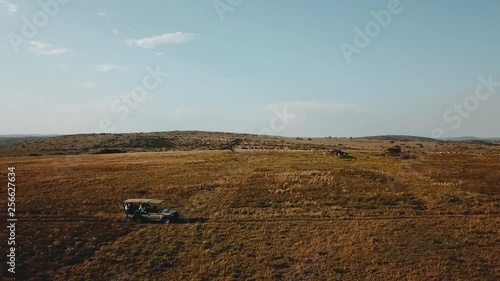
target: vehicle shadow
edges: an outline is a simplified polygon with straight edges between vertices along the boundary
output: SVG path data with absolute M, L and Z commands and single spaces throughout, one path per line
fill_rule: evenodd
M 201 223 L 205 223 L 209 220 L 206 218 L 181 218 L 177 221 L 171 223 L 180 224 L 184 224 Z
M 201 223 L 205 223 L 209 220 L 205 218 L 179 218 L 179 219 L 174 221 L 170 221 L 169 224 L 186 224 Z M 138 224 L 164 224 L 163 222 L 142 220 L 143 221 Z M 133 220 L 129 218 L 125 218 L 124 220 L 127 221 L 134 222 Z

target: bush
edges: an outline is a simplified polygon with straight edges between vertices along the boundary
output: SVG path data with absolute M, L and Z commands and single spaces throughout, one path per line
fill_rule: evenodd
M 386 150 L 387 153 L 392 156 L 400 156 L 400 155 L 402 151 L 401 146 L 397 145 L 392 147 L 391 147 Z
M 94 153 L 95 154 L 112 154 L 121 153 L 125 153 L 128 151 L 124 150 L 117 149 L 113 149 L 105 148 L 107 149 L 102 149 Z

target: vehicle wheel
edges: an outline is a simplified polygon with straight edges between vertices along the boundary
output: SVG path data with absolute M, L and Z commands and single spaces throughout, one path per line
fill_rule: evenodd
M 169 218 L 164 218 L 162 221 L 162 223 L 167 224 L 171 223 L 170 222 Z
M 142 223 L 143 221 L 141 217 L 138 216 L 134 218 L 134 222 L 136 222 L 138 224 Z

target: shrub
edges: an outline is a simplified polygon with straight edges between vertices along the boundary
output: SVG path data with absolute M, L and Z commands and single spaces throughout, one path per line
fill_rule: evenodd
M 113 149 L 105 148 L 107 149 L 102 149 L 94 153 L 95 154 L 112 154 L 121 153 L 125 153 L 128 151 L 124 150 L 118 149 Z

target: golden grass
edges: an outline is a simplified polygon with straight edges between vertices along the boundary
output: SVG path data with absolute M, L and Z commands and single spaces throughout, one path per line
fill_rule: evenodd
M 140 278 L 147 280 L 227 280 L 242 279 L 267 280 L 494 280 L 499 278 L 499 174 L 500 156 L 475 153 L 436 153 L 430 148 L 413 160 L 379 156 L 379 143 L 364 142 L 363 146 L 372 148 L 347 150 L 357 158 L 348 160 L 309 151 L 246 151 L 149 152 L 112 155 L 86 155 L 0 158 L 0 167 L 16 166 L 18 182 L 19 248 L 19 277 L 34 280 L 134 280 Z M 121 201 L 133 197 L 165 198 L 167 207 L 178 210 L 188 223 L 169 225 L 135 225 L 122 219 Z M 6 178 L 6 168 L 0 171 L 0 177 Z M 5 198 L 0 198 L 0 204 L 6 204 Z
M 55 280 L 87 280 L 98 275 L 103 279 L 126 280 L 146 279 L 153 280 L 227 280 L 242 279 L 265 280 L 273 279 L 294 280 L 448 280 L 493 280 L 497 272 L 498 257 L 493 253 L 485 253 L 482 249 L 494 249 L 497 231 L 491 231 L 495 224 L 493 219 L 480 220 L 457 218 L 437 219 L 307 222 L 242 222 L 193 224 L 172 226 L 154 225 L 139 227 L 133 232 L 109 245 L 104 246 L 92 257 L 81 264 L 64 267 L 54 274 Z M 484 233 L 478 229 L 490 229 Z

